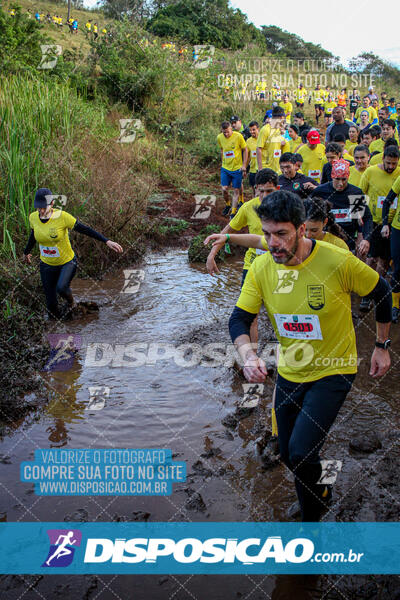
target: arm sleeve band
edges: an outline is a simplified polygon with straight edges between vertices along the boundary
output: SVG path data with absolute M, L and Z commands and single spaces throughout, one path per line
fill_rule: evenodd
M 390 206 L 395 198 L 396 198 L 396 196 L 395 192 L 391 189 L 383 202 L 382 209 L 382 224 L 384 225 L 388 225 L 388 218 L 389 214 Z
M 246 311 L 238 307 L 235 307 L 231 315 L 229 322 L 229 331 L 233 343 L 241 334 L 249 335 L 251 325 L 257 315 Z
M 375 318 L 377 322 L 384 323 L 392 322 L 392 298 L 391 289 L 388 282 L 380 276 L 378 282 L 373 290 L 367 297 L 369 299 L 373 299 L 375 303 Z
M 33 229 L 31 229 L 30 235 L 26 246 L 24 250 L 24 254 L 27 255 L 28 255 L 33 248 L 36 242 Z
M 365 209 L 363 219 L 362 231 L 363 237 L 364 239 L 369 241 L 372 233 L 373 227 L 373 221 L 371 212 L 368 206 L 365 206 Z
M 96 231 L 90 227 L 83 224 L 77 220 L 74 227 L 73 226 L 73 231 L 76 231 L 89 237 L 91 237 L 99 241 L 106 243 L 108 239 L 100 233 Z

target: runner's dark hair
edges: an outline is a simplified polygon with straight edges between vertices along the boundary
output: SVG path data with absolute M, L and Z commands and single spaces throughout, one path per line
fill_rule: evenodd
M 258 185 L 268 183 L 273 183 L 276 187 L 278 184 L 278 174 L 273 170 L 269 168 L 264 168 L 257 172 L 255 180 L 255 185 Z
M 328 221 L 324 228 L 328 232 L 344 240 L 345 240 L 345 236 L 340 226 L 336 223 L 334 215 L 331 211 L 333 206 L 331 202 L 320 197 L 314 197 L 312 198 L 308 198 L 304 201 L 304 205 L 306 213 L 306 220 L 324 222 L 326 218 Z
M 264 221 L 285 222 L 292 223 L 296 229 L 305 222 L 305 210 L 303 202 L 298 195 L 289 191 L 279 190 L 274 192 L 273 192 L 263 199 L 260 206 L 255 209 L 256 212 L 260 219 Z

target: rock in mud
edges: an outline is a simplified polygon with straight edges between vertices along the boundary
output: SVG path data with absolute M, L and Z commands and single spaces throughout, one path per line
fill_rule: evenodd
M 222 452 L 220 448 L 210 448 L 210 449 L 200 455 L 203 458 L 207 458 L 207 459 L 218 455 Z
M 351 451 L 365 454 L 369 454 L 383 447 L 379 438 L 376 433 L 372 432 L 367 435 L 366 434 L 353 438 L 349 443 L 349 447 Z
M 199 460 L 193 464 L 192 467 L 196 474 L 205 477 L 209 477 L 213 475 L 213 471 L 210 469 L 204 466 L 203 461 Z
M 206 506 L 202 497 L 199 493 L 190 488 L 186 488 L 185 491 L 189 496 L 185 504 L 185 508 L 188 510 L 193 510 L 202 512 L 206 512 Z
M 132 514 L 132 520 L 135 521 L 148 521 L 151 515 L 151 513 L 143 511 L 133 511 Z
M 77 509 L 76 511 L 70 514 L 65 515 L 64 520 L 64 521 L 69 522 L 67 521 L 76 522 L 87 522 L 89 519 L 89 514 L 87 510 L 83 509 Z
M 223 418 L 221 422 L 223 426 L 231 429 L 235 429 L 237 426 L 239 421 L 236 415 L 232 413 L 229 413 Z

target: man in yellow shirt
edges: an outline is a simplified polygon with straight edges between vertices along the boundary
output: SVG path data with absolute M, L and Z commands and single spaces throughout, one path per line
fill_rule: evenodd
M 289 100 L 289 96 L 285 95 L 283 99 L 284 100 L 279 103 L 279 106 L 283 108 L 285 113 L 286 120 L 287 124 L 291 122 L 291 117 L 293 110 L 293 106 L 291 102 Z
M 304 87 L 303 84 L 300 83 L 297 90 L 295 90 L 295 101 L 296 107 L 304 108 L 305 99 L 307 95 L 307 91 Z
M 263 126 L 260 131 L 257 143 L 257 161 L 258 169 L 269 168 L 273 169 L 275 172 L 280 173 L 279 161 L 281 154 L 290 150 L 289 142 L 283 136 L 285 117 L 285 113 L 283 108 L 279 106 L 275 106 L 272 111 L 272 116 L 270 122 Z
M 223 214 L 227 214 L 231 205 L 230 213 L 232 219 L 237 211 L 239 196 L 242 184 L 242 180 L 246 173 L 246 169 L 248 154 L 246 143 L 241 133 L 232 130 L 231 122 L 225 121 L 221 125 L 221 132 L 217 137 L 217 143 L 221 150 L 221 158 L 222 162 L 221 171 L 221 187 L 226 206 Z M 230 199 L 229 190 L 231 184 L 233 189 L 232 200 Z
M 398 147 L 390 145 L 384 149 L 382 163 L 377 165 L 371 166 L 365 171 L 360 180 L 360 188 L 369 198 L 369 207 L 373 216 L 374 228 L 370 238 L 370 244 L 369 257 L 366 262 L 377 271 L 380 275 L 385 276 L 388 268 L 391 254 L 390 249 L 390 240 L 381 236 L 382 224 L 382 209 L 383 203 L 393 184 L 400 174 L 400 167 L 398 166 L 400 155 Z M 368 310 L 369 306 L 359 307 Z M 392 218 L 394 211 L 391 211 Z
M 362 100 L 362 106 L 360 106 L 357 110 L 355 114 L 355 121 L 358 125 L 360 122 L 360 116 L 361 112 L 366 110 L 369 114 L 369 123 L 372 124 L 378 123 L 378 120 L 377 113 L 374 108 L 370 105 L 370 100 L 368 96 L 364 96 Z
M 391 255 L 393 263 L 393 269 L 391 281 L 392 293 L 392 301 L 393 305 L 392 312 L 392 323 L 398 323 L 400 316 L 400 205 L 398 202 L 398 197 L 400 193 L 400 175 L 394 182 L 390 191 L 387 195 L 383 203 L 382 214 L 382 221 L 383 225 L 381 235 L 388 240 L 390 235 L 391 251 Z M 396 212 L 393 219 L 391 232 L 388 222 L 390 207 L 397 203 Z
M 318 521 L 332 494 L 332 489 L 321 480 L 322 470 L 319 452 L 353 383 L 357 369 L 357 349 L 351 309 L 351 293 L 372 297 L 376 305 L 376 320 L 377 340 L 371 359 L 370 375 L 375 378 L 383 376 L 390 368 L 389 335 L 391 316 L 391 301 L 387 282 L 350 252 L 323 242 L 305 238 L 305 210 L 302 200 L 290 192 L 278 191 L 267 196 L 257 210 L 269 251 L 255 260 L 248 271 L 239 299 L 229 321 L 230 335 L 242 359 L 244 375 L 249 382 L 262 383 L 266 380 L 267 370 L 264 361 L 259 357 L 250 343 L 249 330 L 263 302 L 280 344 L 275 404 L 281 458 L 293 473 L 303 521 Z
M 307 144 L 306 144 L 299 148 L 298 152 L 303 158 L 302 172 L 307 176 L 312 178 L 318 183 L 320 184 L 323 164 L 326 162 L 325 153 L 325 149 L 324 145 L 320 143 L 320 138 L 319 133 L 315 130 L 310 130 L 307 135 Z
M 257 143 L 259 132 L 259 125 L 257 121 L 251 121 L 249 125 L 250 137 L 246 140 L 246 144 L 248 149 L 248 166 L 250 166 L 249 173 L 249 183 L 252 188 L 254 197 L 256 195 L 255 190 L 255 182 L 257 171 Z
M 396 139 L 396 126 L 395 122 L 391 119 L 385 119 L 381 125 L 381 137 L 371 142 L 369 150 L 371 154 L 383 152 L 387 140 L 391 139 Z

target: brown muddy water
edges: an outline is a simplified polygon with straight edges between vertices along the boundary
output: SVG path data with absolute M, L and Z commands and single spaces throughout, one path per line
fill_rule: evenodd
M 288 510 L 296 498 L 291 476 L 273 457 L 267 462 L 260 460 L 255 452 L 257 438 L 268 438 L 273 380 L 266 382 L 260 405 L 253 411 L 238 414 L 237 407 L 243 395 L 243 377 L 231 366 L 189 356 L 160 360 L 138 367 L 115 355 L 113 365 L 103 357 L 102 366 L 93 366 L 93 345 L 152 344 L 153 359 L 156 344 L 166 344 L 171 349 L 194 343 L 200 353 L 206 344 L 230 344 L 227 322 L 239 292 L 242 262 L 238 257 L 221 266 L 221 275 L 211 279 L 203 265 L 188 265 L 186 251 L 172 250 L 148 256 L 144 262 L 131 268 L 144 272 L 137 293 L 121 293 L 125 282 L 122 270 L 101 281 L 75 280 L 72 286 L 78 300 L 96 301 L 100 306 L 100 312 L 59 326 L 48 327 L 48 333 L 80 334 L 82 346 L 71 370 L 42 373 L 49 391 L 46 408 L 15 423 L 12 430 L 0 442 L 0 520 L 8 521 L 288 521 Z M 359 374 L 323 449 L 323 457 L 342 460 L 344 465 L 336 483 L 333 503 L 324 520 L 397 521 L 400 515 L 399 450 L 400 417 L 399 328 L 392 326 L 392 370 L 379 382 L 368 377 L 369 360 L 374 340 L 373 314 L 357 318 L 358 298 L 353 302 L 360 362 Z M 396 576 L 301 577 L 297 576 L 135 576 L 0 576 L 0 597 L 9 600 L 42 598 L 87 599 L 217 599 L 364 599 L 396 600 L 400 599 L 400 579 Z M 19 482 L 19 463 L 33 459 L 36 448 L 171 448 L 175 459 L 187 462 L 187 482 L 173 485 L 173 495 L 165 497 L 36 497 L 32 484 Z M 103 407 L 95 411 L 90 403 L 89 387 L 104 386 L 110 389 Z M 265 315 L 260 322 L 260 346 L 274 338 Z

